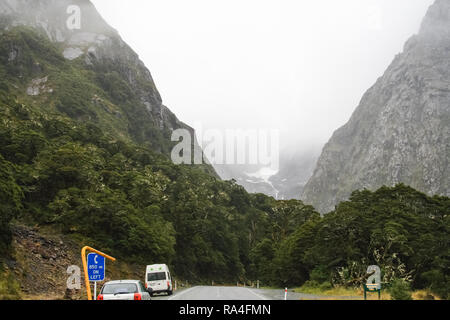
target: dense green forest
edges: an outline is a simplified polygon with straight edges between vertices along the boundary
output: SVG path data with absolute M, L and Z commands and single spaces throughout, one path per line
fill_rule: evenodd
M 153 151 L 152 144 L 146 144 L 119 132 L 120 122 L 107 123 L 108 118 L 94 109 L 91 100 L 82 101 L 84 92 L 91 95 L 97 92 L 118 103 L 130 93 L 115 73 L 91 81 L 99 87 L 84 83 L 93 70 L 81 71 L 61 58 L 57 49 L 44 41 L 22 40 L 28 33 L 21 32 L 17 38 L 41 53 L 39 57 L 29 56 L 29 70 L 33 69 L 33 59 L 43 59 L 40 68 L 56 75 L 59 69 L 61 78 L 72 72 L 75 77 L 59 82 L 67 86 L 57 88 L 57 104 L 45 109 L 46 100 L 39 101 L 39 107 L 17 93 L 21 83 L 11 79 L 15 72 L 31 79 L 32 75 L 21 69 L 24 65 L 8 67 L 5 60 L 0 65 L 0 221 L 0 250 L 3 257 L 11 248 L 10 225 L 16 222 L 49 226 L 82 242 L 92 245 L 130 262 L 171 264 L 177 277 L 196 282 L 208 281 L 227 282 L 258 280 L 267 285 L 297 287 L 307 282 L 317 285 L 361 286 L 368 264 L 378 264 L 382 267 L 384 283 L 403 278 L 415 289 L 428 288 L 443 297 L 449 298 L 450 275 L 449 270 L 450 248 L 449 225 L 450 199 L 445 197 L 429 197 L 407 186 L 384 187 L 376 191 L 355 191 L 349 201 L 339 204 L 334 211 L 322 217 L 313 208 L 297 200 L 279 201 L 261 194 L 249 194 L 234 181 L 221 181 L 204 167 L 174 165 L 166 155 Z
M 382 267 L 385 283 L 399 278 L 409 280 L 415 288 L 430 288 L 442 296 L 448 296 L 449 278 L 449 225 L 450 198 L 436 196 L 432 198 L 401 184 L 393 188 L 384 187 L 374 192 L 356 191 L 348 202 L 341 203 L 334 211 L 322 217 L 314 209 L 297 200 L 279 201 L 261 194 L 249 194 L 233 181 L 221 181 L 191 166 L 175 166 L 164 156 L 133 144 L 112 140 L 92 123 L 82 124 L 60 115 L 45 115 L 34 111 L 2 92 L 0 106 L 1 122 L 0 127 L 1 247 L 4 252 L 9 242 L 9 223 L 13 218 L 27 222 L 53 226 L 64 232 L 129 260 L 143 263 L 166 262 L 174 266 L 174 272 L 180 277 L 194 281 L 216 280 L 226 282 L 258 279 L 267 284 L 292 286 L 301 285 L 307 280 L 335 285 L 358 286 L 368 265 L 376 263 Z

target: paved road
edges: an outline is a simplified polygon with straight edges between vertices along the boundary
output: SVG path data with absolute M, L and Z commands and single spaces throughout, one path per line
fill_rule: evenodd
M 238 287 L 221 287 L 199 286 L 190 288 L 179 290 L 169 297 L 165 295 L 156 296 L 152 299 L 159 300 L 199 300 L 203 301 L 220 300 L 284 300 L 284 290 L 277 290 L 257 289 Z M 290 292 L 288 292 L 288 300 L 316 300 L 334 298 L 332 297 L 326 297 Z M 347 297 L 350 299 L 360 298 L 358 297 Z
M 169 297 L 165 296 L 155 296 L 154 299 L 171 300 L 268 300 L 265 296 L 261 295 L 254 290 L 246 288 L 236 287 L 216 287 L 198 286 L 183 290 L 179 290 L 173 295 Z

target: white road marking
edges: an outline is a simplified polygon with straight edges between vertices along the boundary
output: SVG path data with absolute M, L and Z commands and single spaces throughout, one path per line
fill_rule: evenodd
M 189 292 L 197 287 L 194 287 L 190 288 L 186 290 L 181 292 L 181 293 L 174 295 L 167 300 L 172 300 L 172 299 L 180 297 L 180 296 L 185 294 L 185 293 Z
M 258 294 L 254 292 L 250 289 L 246 288 L 246 289 L 254 295 L 258 297 L 263 300 L 267 300 L 269 299 L 265 297 Z

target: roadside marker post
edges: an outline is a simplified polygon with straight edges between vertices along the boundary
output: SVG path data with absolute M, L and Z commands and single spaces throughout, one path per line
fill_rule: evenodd
M 287 296 L 288 290 L 289 289 L 285 288 L 285 296 L 284 300 L 286 301 L 287 300 Z
M 105 263 L 105 258 L 112 261 L 116 261 L 116 259 L 99 251 L 88 246 L 82 248 L 81 254 L 84 271 L 85 284 L 86 286 L 88 300 L 92 300 L 92 294 L 90 285 L 90 281 L 94 281 L 94 288 L 96 292 L 96 281 L 104 281 Z M 86 257 L 86 252 L 92 252 L 88 256 L 89 265 L 92 271 L 88 270 L 88 263 Z

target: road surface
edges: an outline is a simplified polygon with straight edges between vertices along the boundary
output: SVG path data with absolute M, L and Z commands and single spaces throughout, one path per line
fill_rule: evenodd
M 156 295 L 151 299 L 158 300 L 198 300 L 203 301 L 226 300 L 284 300 L 285 295 L 284 290 L 257 289 L 240 287 L 197 286 L 190 288 L 176 291 L 172 296 L 160 295 Z M 336 299 L 336 297 L 325 297 L 314 295 L 296 293 L 289 291 L 287 298 L 289 300 L 311 300 L 332 299 Z M 360 297 L 347 297 L 348 299 L 360 299 Z M 337 299 L 345 299 L 345 297 L 340 297 Z

